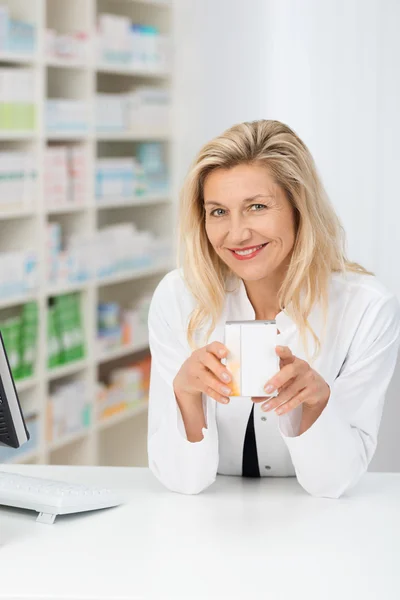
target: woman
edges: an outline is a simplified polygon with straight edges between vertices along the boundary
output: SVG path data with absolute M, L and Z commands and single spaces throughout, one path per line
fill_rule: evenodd
M 296 476 L 303 489 L 315 496 L 338 498 L 361 478 L 374 454 L 386 390 L 394 370 L 400 338 L 399 303 L 369 271 L 345 258 L 343 230 L 322 186 L 308 148 L 289 127 L 279 122 L 266 120 L 236 125 L 203 147 L 187 178 L 180 204 L 180 232 L 183 268 L 166 274 L 154 293 L 149 315 L 149 332 L 152 357 L 148 449 L 150 470 L 173 492 L 198 493 L 214 482 L 217 474 L 252 476 Z M 230 374 L 222 361 L 230 350 L 222 344 L 226 320 L 277 319 L 280 371 L 265 385 L 266 398 L 230 397 Z M 266 400 L 276 389 L 278 396 Z

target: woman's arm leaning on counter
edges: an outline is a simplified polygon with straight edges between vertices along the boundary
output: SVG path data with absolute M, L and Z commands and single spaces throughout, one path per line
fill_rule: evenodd
M 399 305 L 395 296 L 382 298 L 370 306 L 363 317 L 346 359 L 339 375 L 331 387 L 331 395 L 325 408 L 314 422 L 300 436 L 294 423 L 294 416 L 288 413 L 279 418 L 280 431 L 289 449 L 299 482 L 306 491 L 315 496 L 338 498 L 347 490 L 355 485 L 366 471 L 375 451 L 386 391 L 395 369 L 400 339 L 400 320 Z
M 196 442 L 188 441 L 185 427 L 173 388 L 173 381 L 182 364 L 190 355 L 190 349 L 186 341 L 184 328 L 181 323 L 177 293 L 170 281 L 169 274 L 159 284 L 152 298 L 148 320 L 150 349 L 152 356 L 150 383 L 148 438 L 149 467 L 156 477 L 168 488 L 173 491 L 190 494 L 199 493 L 215 481 L 218 465 L 218 441 L 214 403 L 202 396 L 201 405 L 194 413 L 203 410 L 204 421 L 207 425 L 202 430 L 202 439 Z

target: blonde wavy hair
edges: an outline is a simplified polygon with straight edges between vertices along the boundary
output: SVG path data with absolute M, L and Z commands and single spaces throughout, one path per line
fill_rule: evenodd
M 182 268 L 185 282 L 196 301 L 196 306 L 190 317 L 187 330 L 187 339 L 192 350 L 196 348 L 194 334 L 210 322 L 203 342 L 207 341 L 221 315 L 227 292 L 227 281 L 234 275 L 214 250 L 206 235 L 203 190 L 205 178 L 216 169 L 229 169 L 241 164 L 263 164 L 285 193 L 294 210 L 296 225 L 296 237 L 289 266 L 278 295 L 280 310 L 285 310 L 298 326 L 302 342 L 308 356 L 307 331 L 311 332 L 316 348 L 312 361 L 320 351 L 321 342 L 307 319 L 316 300 L 322 303 L 325 325 L 328 307 L 328 288 L 330 275 L 334 272 L 354 272 L 373 275 L 358 263 L 348 261 L 345 252 L 345 233 L 319 178 L 314 161 L 307 147 L 291 128 L 281 122 L 273 120 L 259 120 L 235 125 L 203 146 L 189 171 L 183 187 L 180 199 L 179 226 L 178 266 Z

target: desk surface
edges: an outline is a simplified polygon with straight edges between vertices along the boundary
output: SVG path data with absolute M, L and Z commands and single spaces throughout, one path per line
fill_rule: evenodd
M 397 564 L 400 553 L 400 474 L 367 474 L 356 488 L 338 500 L 314 498 L 305 493 L 294 478 L 247 480 L 240 478 L 219 477 L 214 485 L 198 496 L 185 496 L 166 491 L 146 469 L 89 467 L 1 466 L 1 469 L 87 484 L 99 484 L 126 491 L 129 502 L 121 507 L 72 516 L 58 517 L 52 526 L 35 523 L 35 513 L 0 507 L 0 598 L 15 599 L 130 599 L 201 598 L 205 600 L 229 598 L 285 600 L 299 598 L 310 600 L 394 600 L 400 598 L 400 570 Z

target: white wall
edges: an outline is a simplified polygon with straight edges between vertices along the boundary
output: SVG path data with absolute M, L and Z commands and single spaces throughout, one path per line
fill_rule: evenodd
M 347 232 L 349 256 L 373 270 L 386 285 L 400 296 L 400 270 L 396 265 L 398 226 L 400 211 L 396 178 L 400 168 L 400 42 L 396 28 L 400 18 L 400 3 L 396 0 L 301 0 L 176 0 L 175 33 L 180 52 L 175 57 L 177 112 L 176 132 L 177 186 L 181 183 L 189 163 L 202 143 L 236 122 L 261 118 L 279 119 L 293 127 L 309 146 L 330 196 Z M 378 450 L 371 466 L 373 470 L 400 470 L 400 443 L 397 432 L 400 421 L 400 367 L 389 390 L 382 424 Z

